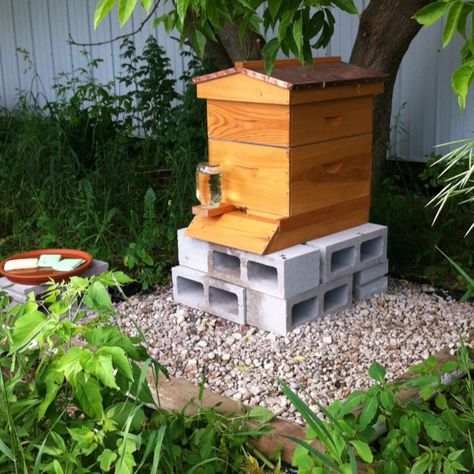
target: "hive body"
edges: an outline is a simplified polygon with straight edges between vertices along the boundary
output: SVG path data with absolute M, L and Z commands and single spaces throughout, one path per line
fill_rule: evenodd
M 266 76 L 260 62 L 239 63 L 232 69 L 197 79 L 198 97 L 207 98 L 209 147 L 209 161 L 221 163 L 223 170 L 223 201 L 236 207 L 223 214 L 212 217 L 197 214 L 187 231 L 187 236 L 259 254 L 271 253 L 325 235 L 368 222 L 370 198 L 373 96 L 383 90 L 382 75 L 341 63 L 339 58 L 325 58 L 308 66 L 301 66 L 292 61 L 277 62 L 271 77 Z

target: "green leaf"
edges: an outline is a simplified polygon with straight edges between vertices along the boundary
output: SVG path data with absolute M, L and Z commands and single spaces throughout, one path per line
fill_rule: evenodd
M 424 474 L 429 468 L 431 464 L 431 460 L 426 453 L 420 457 L 416 460 L 415 464 L 411 467 L 410 474 Z
M 104 449 L 104 451 L 98 456 L 97 461 L 99 461 L 100 468 L 105 472 L 109 472 L 113 463 L 115 462 L 117 458 L 117 454 L 109 449 Z
M 283 0 L 268 0 L 268 7 L 271 17 L 275 20 L 276 18 Z
M 124 25 L 131 15 L 136 6 L 137 0 L 119 0 L 118 13 L 121 28 Z
M 270 76 L 272 71 L 274 62 L 275 62 L 277 54 L 280 48 L 280 42 L 276 37 L 266 43 L 262 51 L 264 57 L 264 61 L 266 74 Z
M 54 460 L 52 464 L 54 471 L 55 474 L 64 474 L 64 472 L 61 466 L 57 460 Z
M 373 455 L 371 450 L 368 444 L 362 441 L 358 440 L 353 440 L 349 442 L 354 446 L 358 456 L 365 462 L 371 464 L 373 461 Z
M 254 406 L 248 413 L 248 417 L 260 424 L 264 424 L 270 422 L 274 417 L 274 415 L 272 411 L 266 408 L 258 406 Z
M 48 368 L 44 376 L 44 382 L 46 386 L 46 393 L 42 402 L 38 408 L 38 417 L 39 419 L 43 418 L 48 408 L 55 399 L 58 393 L 62 386 L 65 377 L 63 373 L 57 370 L 56 366 L 53 364 L 48 367 Z
M 124 350 L 120 347 L 109 346 L 105 346 L 97 350 L 97 354 L 102 355 L 111 356 L 114 367 L 123 373 L 129 380 L 133 380 L 133 377 L 130 363 L 128 359 Z
M 114 372 L 114 368 L 112 362 L 112 357 L 109 355 L 105 355 L 97 353 L 91 353 L 91 357 L 89 357 L 84 361 L 80 361 L 83 367 L 85 372 L 96 377 L 105 386 L 112 388 L 118 388 L 115 379 Z
M 464 2 L 459 0 L 451 4 L 447 15 L 445 27 L 443 33 L 443 47 L 446 47 L 450 42 L 457 28 L 459 20 L 461 16 L 463 8 Z
M 84 297 L 84 304 L 91 308 L 94 312 L 95 311 L 102 313 L 110 313 L 113 309 L 112 304 L 109 293 L 103 284 L 98 281 L 96 281 L 88 288 Z
M 451 78 L 451 86 L 458 97 L 459 107 L 462 111 L 466 106 L 466 100 L 469 88 L 474 78 L 474 61 L 470 61 L 455 70 Z M 449 259 L 451 263 L 461 275 L 463 275 L 466 281 L 469 282 L 469 285 L 474 287 L 474 280 L 470 277 L 453 261 Z M 458 267 L 463 271 L 459 271 Z
M 415 458 L 419 456 L 418 437 L 414 437 L 406 435 L 403 439 L 403 444 L 408 453 Z
M 180 18 L 181 24 L 184 24 L 185 19 L 190 2 L 190 0 L 176 0 L 176 7 L 179 18 Z
M 13 453 L 10 448 L 6 445 L 4 441 L 0 438 L 0 452 L 12 461 L 15 461 L 15 457 Z
M 376 415 L 378 407 L 378 402 L 376 397 L 368 396 L 364 403 L 364 407 L 361 413 L 360 413 L 358 421 L 360 430 L 364 430 L 373 420 Z
M 154 0 L 141 0 L 142 5 L 143 7 L 146 11 L 148 13 L 152 5 Z
M 303 43 L 303 19 L 301 15 L 294 21 L 293 25 L 292 32 L 294 40 L 298 50 L 298 58 L 302 63 L 303 59 L 302 53 Z
M 57 360 L 57 371 L 64 373 L 65 377 L 71 382 L 74 377 L 83 370 L 81 362 L 81 357 L 83 361 L 87 357 L 93 356 L 90 350 L 81 348 L 77 346 L 73 346 L 62 356 Z
M 146 418 L 143 409 L 139 408 L 132 402 L 120 402 L 107 409 L 106 413 L 107 417 L 113 420 L 119 428 L 119 430 L 124 430 L 125 427 L 130 417 L 132 417 L 130 424 L 130 430 L 137 433 L 146 420 Z
M 206 36 L 200 31 L 199 30 L 195 30 L 192 35 L 192 42 L 201 58 L 204 56 L 204 53 L 207 40 Z
M 393 409 L 395 405 L 395 396 L 393 391 L 388 389 L 386 389 L 380 393 L 380 402 L 384 409 L 389 411 Z
M 441 19 L 448 9 L 450 4 L 444 1 L 438 1 L 427 5 L 421 9 L 416 13 L 414 17 L 419 23 L 425 27 L 429 27 Z
M 340 410 L 337 413 L 339 417 L 343 417 L 348 414 L 351 413 L 362 404 L 367 396 L 365 392 L 360 391 L 356 391 L 351 394 L 344 403 Z
M 353 14 L 358 14 L 358 10 L 356 6 L 353 1 L 354 0 L 332 0 L 332 3 L 342 10 L 348 13 Z
M 376 362 L 375 362 L 369 367 L 368 372 L 369 376 L 374 380 L 380 382 L 378 383 L 383 383 L 386 375 L 386 371 L 385 368 Z
M 45 315 L 39 311 L 35 310 L 27 313 L 20 317 L 15 323 L 12 336 L 12 344 L 10 348 L 10 352 L 14 352 L 23 349 L 38 336 L 42 329 L 46 326 L 47 320 Z
M 101 418 L 103 413 L 102 398 L 99 385 L 96 380 L 90 377 L 86 380 L 81 372 L 77 378 L 74 388 L 75 388 L 75 395 L 83 411 L 91 418 Z
M 391 459 L 386 462 L 385 463 L 383 467 L 383 474 L 399 474 L 399 471 L 397 463 L 392 459 Z
M 113 7 L 116 4 L 117 0 L 101 0 L 98 4 L 95 10 L 94 19 L 94 29 L 96 29 L 99 24 L 100 24 L 110 11 Z
M 435 403 L 437 407 L 441 410 L 445 410 L 447 408 L 448 404 L 447 405 L 447 400 L 444 394 L 440 393 L 435 397 Z

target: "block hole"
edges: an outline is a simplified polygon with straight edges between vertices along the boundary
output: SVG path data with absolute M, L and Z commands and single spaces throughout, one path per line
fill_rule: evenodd
M 276 268 L 271 266 L 252 261 L 248 261 L 247 265 L 248 277 L 249 281 L 259 283 L 265 285 L 269 287 L 277 287 L 278 283 L 278 273 Z
M 356 250 L 354 246 L 346 248 L 333 252 L 331 256 L 331 273 L 339 271 L 350 267 L 355 265 L 356 261 Z
M 205 300 L 204 293 L 204 288 L 202 283 L 189 279 L 184 277 L 178 276 L 177 281 L 177 291 L 178 295 L 187 297 L 191 305 L 197 305 L 204 304 Z
M 240 277 L 240 260 L 238 257 L 217 251 L 213 251 L 212 257 L 212 261 L 213 267 L 216 271 L 222 272 L 235 277 Z
M 323 304 L 324 312 L 332 311 L 333 310 L 339 308 L 343 306 L 347 303 L 349 295 L 348 292 L 348 285 L 346 284 L 341 286 L 340 286 L 326 292 L 324 296 L 324 302 Z
M 316 296 L 311 298 L 303 301 L 294 305 L 291 310 L 291 314 L 292 326 L 296 326 L 302 324 L 315 318 L 318 314 L 318 301 Z
M 237 295 L 231 292 L 210 286 L 209 289 L 209 301 L 211 308 L 221 309 L 228 313 L 234 314 L 238 315 L 238 299 Z
M 383 237 L 380 236 L 366 241 L 361 244 L 361 262 L 365 261 L 369 259 L 376 258 L 382 256 L 383 248 Z

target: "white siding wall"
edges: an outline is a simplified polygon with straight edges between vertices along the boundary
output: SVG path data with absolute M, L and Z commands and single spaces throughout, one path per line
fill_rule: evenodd
M 89 43 L 101 41 L 135 30 L 145 17 L 142 11 L 137 11 L 126 25 L 120 30 L 116 17 L 106 19 L 95 32 L 92 27 L 93 10 L 98 0 L 1 0 L 0 25 L 0 105 L 9 108 L 15 106 L 18 90 L 32 90 L 54 99 L 52 87 L 54 77 L 61 72 L 70 72 L 86 64 L 86 59 L 81 53 L 81 48 L 66 43 L 70 34 L 76 41 Z M 435 144 L 470 136 L 474 128 L 474 108 L 471 101 L 464 115 L 459 114 L 456 98 L 450 88 L 450 75 L 458 63 L 459 41 L 444 50 L 441 46 L 441 26 L 437 25 L 429 30 L 422 30 L 415 39 L 403 61 L 397 80 L 393 105 L 393 114 L 401 113 L 401 120 L 407 132 L 393 137 L 396 154 L 404 159 L 419 161 L 432 151 Z M 339 55 L 347 62 L 357 32 L 358 18 L 336 11 L 336 32 L 328 48 L 320 54 Z M 178 79 L 186 65 L 180 54 L 177 41 L 166 35 L 163 28 L 153 28 L 150 21 L 135 37 L 136 48 L 140 52 L 147 37 L 152 33 L 166 50 Z M 120 71 L 119 41 L 108 45 L 88 47 L 88 51 L 92 56 L 104 59 L 96 78 L 102 81 L 111 81 Z M 27 66 L 17 48 L 22 48 L 28 51 L 37 68 L 39 80 Z M 358 0 L 361 10 L 369 0 Z

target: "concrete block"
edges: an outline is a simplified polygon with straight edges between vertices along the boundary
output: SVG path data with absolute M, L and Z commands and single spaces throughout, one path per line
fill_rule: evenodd
M 247 323 L 261 329 L 281 335 L 285 335 L 297 326 L 317 318 L 321 313 L 319 290 L 315 289 L 286 299 L 282 299 L 274 296 L 249 289 L 247 289 Z
M 241 324 L 246 324 L 246 289 L 237 285 L 215 279 L 202 272 L 182 266 L 172 268 L 173 290 L 174 301 L 200 310 L 205 311 L 233 322 Z
M 320 275 L 322 283 L 328 282 L 343 276 L 349 275 L 381 262 L 386 259 L 387 243 L 387 227 L 373 224 L 364 224 L 356 227 L 307 242 L 305 245 L 320 249 L 321 259 Z
M 363 285 L 354 287 L 354 300 L 361 300 L 369 297 L 374 295 L 386 292 L 388 284 L 388 277 L 384 276 L 377 279 L 364 284 Z
M 355 273 L 354 276 L 354 286 L 360 286 L 384 276 L 388 273 L 389 265 L 388 259 L 382 262 Z
M 179 264 L 202 272 L 209 273 L 209 249 L 210 245 L 209 242 L 203 241 L 186 236 L 185 233 L 186 229 L 184 228 L 177 231 L 178 240 L 178 256 Z
M 326 283 L 321 286 L 320 291 L 320 297 L 322 304 L 322 310 L 321 314 L 324 315 L 344 310 L 350 307 L 352 303 L 353 281 L 352 274 Z
M 281 251 L 265 255 L 258 255 L 238 250 L 210 244 L 209 249 L 209 274 L 214 277 L 280 298 L 288 298 L 313 289 L 319 285 L 319 278 L 320 255 L 318 249 L 302 245 L 297 245 Z

